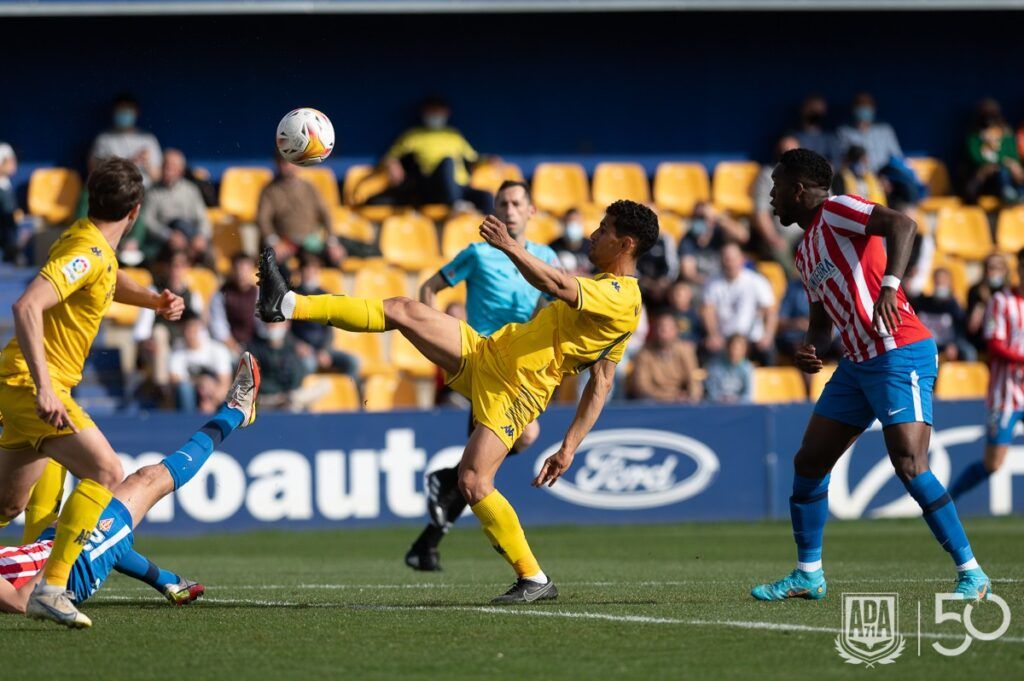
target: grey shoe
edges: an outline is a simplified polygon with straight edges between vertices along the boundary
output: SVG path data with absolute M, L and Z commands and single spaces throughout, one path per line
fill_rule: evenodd
M 79 611 L 71 601 L 69 592 L 44 593 L 43 584 L 39 582 L 34 589 L 27 603 L 26 614 L 29 618 L 37 620 L 48 620 L 70 628 L 86 628 L 91 627 L 92 623 L 90 619 Z
M 555 600 L 559 594 L 553 582 L 549 579 L 547 583 L 542 584 L 526 579 L 519 578 L 505 594 L 492 599 L 491 604 L 520 604 L 548 600 Z

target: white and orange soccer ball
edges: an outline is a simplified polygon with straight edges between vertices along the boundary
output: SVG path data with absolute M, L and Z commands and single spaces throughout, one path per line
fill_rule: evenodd
M 300 166 L 308 166 L 322 163 L 331 153 L 335 145 L 335 133 L 332 123 L 325 114 L 313 108 L 298 108 L 285 115 L 277 126 L 276 143 L 278 151 L 285 160 Z

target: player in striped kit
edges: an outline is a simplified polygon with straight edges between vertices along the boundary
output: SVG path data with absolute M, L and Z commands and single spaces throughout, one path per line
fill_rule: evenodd
M 983 459 L 974 463 L 964 470 L 950 487 L 950 495 L 954 499 L 983 482 L 1001 467 L 1013 437 L 1014 428 L 1024 417 L 1024 299 L 1019 288 L 1012 291 L 999 291 L 994 294 L 987 307 L 984 334 L 987 341 L 990 375 L 987 399 L 987 420 L 986 443 Z M 1018 274 L 1024 273 L 1024 248 L 1017 255 Z
M 751 595 L 760 600 L 781 600 L 794 597 L 821 599 L 828 593 L 821 560 L 824 527 L 828 517 L 828 479 L 833 465 L 876 418 L 882 423 L 886 446 L 896 474 L 923 511 L 924 518 L 941 546 L 952 555 L 958 574 L 956 593 L 963 599 L 984 599 L 991 582 L 978 565 L 949 494 L 928 468 L 928 450 L 932 419 L 932 390 L 937 371 L 936 343 L 912 310 L 899 284 L 907 266 L 916 225 L 909 217 L 854 196 L 829 197 L 833 169 L 824 157 L 803 148 L 784 153 L 773 173 L 772 205 L 783 225 L 796 223 L 805 231 L 794 260 L 811 302 L 810 324 L 803 347 L 794 358 L 799 369 L 815 374 L 823 367 L 817 351 L 829 348 L 835 326 L 842 341 L 844 356 L 817 403 L 794 461 L 794 478 L 790 509 L 797 550 L 797 569 L 780 580 L 754 587 Z

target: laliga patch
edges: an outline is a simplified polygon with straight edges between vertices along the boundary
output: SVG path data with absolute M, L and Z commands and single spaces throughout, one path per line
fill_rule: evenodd
M 68 283 L 73 284 L 87 273 L 91 267 L 88 259 L 84 257 L 76 257 L 63 266 L 62 270 Z
M 100 521 L 97 526 L 98 530 L 105 533 L 109 531 L 112 526 L 113 522 L 113 518 L 107 518 Z

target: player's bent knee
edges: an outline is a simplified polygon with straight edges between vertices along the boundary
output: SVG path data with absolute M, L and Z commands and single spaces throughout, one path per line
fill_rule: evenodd
M 161 463 L 142 467 L 130 476 L 127 480 L 133 480 L 138 483 L 150 488 L 166 488 L 168 492 L 173 491 L 174 486 L 174 482 L 166 466 Z
M 901 453 L 897 452 L 890 455 L 891 460 L 897 477 L 903 482 L 907 482 L 928 470 L 927 460 L 908 453 Z
M 124 480 L 124 471 L 119 459 L 116 456 L 111 459 L 100 462 L 99 467 L 94 478 L 94 481 L 111 491 Z
M 408 297 L 401 296 L 384 299 L 383 306 L 385 318 L 395 326 L 400 328 L 405 326 L 414 321 L 414 314 L 413 305 L 416 301 Z
M 520 437 L 516 441 L 511 449 L 512 453 L 518 453 L 528 448 L 538 439 L 540 430 L 539 425 L 535 420 L 527 425 Z
M 491 480 L 479 475 L 474 471 L 470 469 L 460 469 L 458 483 L 460 491 L 468 504 L 473 505 L 477 504 L 492 492 L 494 488 Z

